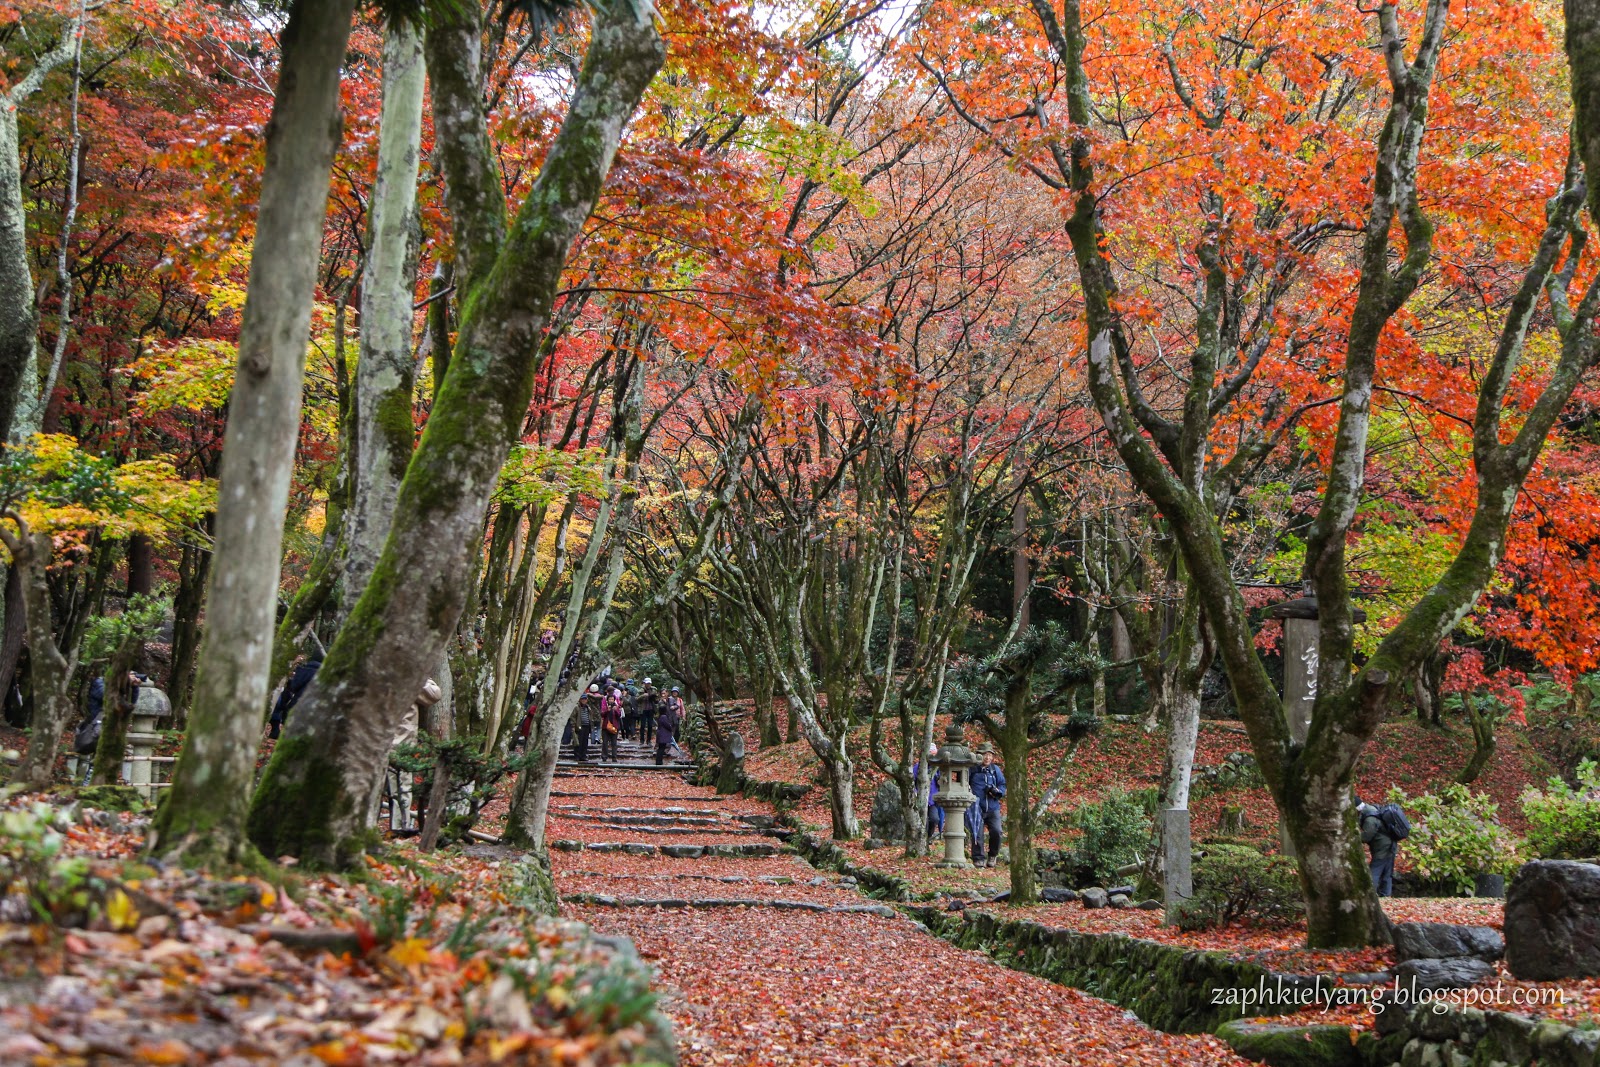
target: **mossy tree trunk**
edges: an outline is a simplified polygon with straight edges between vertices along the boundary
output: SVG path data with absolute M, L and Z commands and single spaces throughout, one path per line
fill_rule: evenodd
M 1594 318 L 1600 299 L 1592 282 L 1574 307 L 1567 292 L 1582 245 L 1572 234 L 1587 191 L 1576 161 L 1547 212 L 1548 226 L 1519 289 L 1507 306 L 1496 350 L 1481 376 L 1472 435 L 1478 501 L 1462 546 L 1440 580 L 1418 600 L 1357 672 L 1354 668 L 1353 620 L 1344 549 L 1361 499 L 1380 335 L 1416 290 L 1431 262 L 1433 227 L 1418 199 L 1416 177 L 1431 87 L 1449 21 L 1447 0 L 1429 0 L 1417 26 L 1403 35 L 1396 7 L 1381 4 L 1375 12 L 1391 91 L 1388 117 L 1377 137 L 1372 193 L 1360 259 L 1360 278 L 1346 338 L 1339 418 L 1324 493 L 1308 542 L 1305 574 L 1317 597 L 1321 629 L 1316 703 L 1305 745 L 1293 745 L 1279 696 L 1260 659 L 1208 494 L 1278 441 L 1268 434 L 1206 476 L 1212 418 L 1239 388 L 1220 379 L 1218 310 L 1229 282 L 1217 255 L 1218 235 L 1207 213 L 1196 252 L 1205 280 L 1181 421 L 1171 421 L 1145 401 L 1128 333 L 1116 309 L 1116 282 L 1102 249 L 1101 191 L 1093 181 L 1090 140 L 1079 135 L 1056 158 L 1062 186 L 1073 202 L 1066 224 L 1083 290 L 1089 342 L 1088 383 L 1097 408 L 1132 477 L 1168 521 L 1200 598 L 1261 768 L 1296 847 L 1308 909 L 1308 942 L 1315 948 L 1384 943 L 1389 931 L 1363 862 L 1350 791 L 1358 758 L 1393 704 L 1397 688 L 1467 613 L 1494 573 L 1517 492 L 1582 374 L 1595 360 Z M 1600 168 L 1600 11 L 1591 0 L 1569 0 L 1567 29 L 1576 108 L 1574 139 L 1582 162 Z M 1029 0 L 1062 69 L 1072 128 L 1086 131 L 1092 123 L 1080 0 L 1066 0 L 1059 13 L 1049 0 Z M 1520 425 L 1502 441 L 1501 416 L 1522 357 L 1525 334 L 1546 290 L 1562 349 Z M 1404 249 L 1392 247 L 1397 228 L 1405 237 Z M 1554 269 L 1571 242 L 1562 271 Z
M 121 769 L 127 750 L 127 738 L 134 706 L 133 687 L 127 678 L 143 648 L 145 634 L 137 625 L 131 626 L 114 651 L 105 668 L 101 731 L 94 756 L 92 785 L 115 785 L 119 783 Z
M 274 754 L 251 805 L 250 836 L 269 855 L 291 854 L 318 865 L 345 866 L 364 851 L 366 801 L 398 722 L 456 628 L 479 547 L 490 491 L 527 412 L 541 335 L 549 321 L 568 251 L 596 203 L 626 123 L 663 60 L 664 46 L 647 10 L 616 0 L 597 6 L 588 52 L 565 120 L 517 217 L 509 229 L 482 98 L 481 13 L 476 5 L 438 4 L 432 12 L 425 46 L 432 87 L 436 158 L 442 163 L 455 235 L 458 282 L 465 292 L 457 341 L 433 411 L 400 486 L 389 536 L 362 593 Z
M 1006 694 L 1006 717 L 991 736 L 1000 750 L 1007 784 L 1006 809 L 1006 825 L 1010 858 L 1009 871 L 1011 902 L 1019 905 L 1036 903 L 1038 899 L 1038 880 L 1035 868 L 1035 850 L 1033 842 L 1034 816 L 1028 757 L 1030 753 L 1028 702 L 1030 687 L 1027 677 L 1014 679 Z
M 21 168 L 18 117 L 19 107 L 40 89 L 51 70 L 73 61 L 81 28 L 80 15 L 66 18 L 54 43 L 8 90 L 0 93 L 0 443 L 14 439 L 14 429 L 27 433 L 38 431 L 42 407 L 36 354 L 38 321 L 28 236 L 27 203 Z M 23 426 L 15 426 L 14 421 L 24 406 L 32 413 Z
M 398 492 L 415 441 L 413 327 L 418 223 L 416 205 L 426 75 L 419 32 L 404 21 L 391 20 L 384 37 L 381 111 L 377 168 L 372 192 L 369 243 L 360 296 L 360 352 L 355 375 L 355 481 L 346 522 L 343 582 L 346 608 L 353 603 L 367 583 L 389 529 Z
M 210 548 L 199 543 L 197 539 L 185 536 L 182 546 L 178 569 L 179 579 L 173 607 L 174 631 L 171 662 L 166 684 L 176 722 L 181 723 L 186 720 L 191 700 L 193 672 L 201 634 L 200 622 L 212 556 Z M 205 522 L 206 532 L 210 532 L 211 520 L 208 516 Z
M 71 719 L 74 708 L 69 689 L 77 658 L 76 649 L 65 653 L 57 643 L 52 630 L 52 614 L 46 569 L 53 549 L 50 534 L 32 532 L 21 518 L 13 514 L 6 517 L 17 529 L 0 526 L 0 537 L 11 557 L 12 566 L 19 570 L 27 628 L 30 670 L 34 701 L 28 748 L 14 780 L 29 788 L 40 789 L 50 786 L 62 733 Z
M 333 157 L 340 137 L 340 71 L 352 22 L 354 0 L 297 0 L 283 34 L 279 79 L 265 138 L 266 155 L 234 386 L 230 399 L 215 525 L 213 588 L 199 659 L 189 731 L 148 842 L 154 854 L 197 862 L 238 859 L 245 845 L 244 826 L 269 678 L 284 517 L 299 430 L 303 370 Z

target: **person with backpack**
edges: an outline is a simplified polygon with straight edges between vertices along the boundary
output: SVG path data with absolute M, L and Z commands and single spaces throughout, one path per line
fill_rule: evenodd
M 106 686 L 104 677 L 100 676 L 91 681 L 87 694 L 87 715 L 74 732 L 74 752 L 84 758 L 82 785 L 89 786 L 94 770 L 94 759 L 103 725 L 104 702 Z M 140 686 L 149 683 L 148 676 L 139 672 L 130 670 L 127 675 L 125 690 L 125 708 L 130 709 L 137 704 Z
M 600 718 L 601 740 L 601 762 L 617 762 L 618 744 L 623 726 L 624 719 L 622 690 L 614 686 L 604 700 Z
M 676 745 L 676 735 L 683 706 L 681 698 L 677 696 L 679 690 L 675 687 L 667 698 L 656 719 L 655 741 L 655 765 L 660 766 L 664 765 L 666 756 Z
M 307 658 L 297 665 L 279 695 L 269 719 L 270 727 L 268 737 L 274 740 L 278 739 L 288 714 L 297 703 L 313 679 L 322 663 L 321 657 L 313 655 Z
M 1375 890 L 1380 897 L 1393 897 L 1393 876 L 1398 843 L 1410 835 L 1410 825 L 1401 808 L 1393 802 L 1378 806 L 1358 801 L 1357 807 L 1360 836 L 1369 849 L 1369 868 Z

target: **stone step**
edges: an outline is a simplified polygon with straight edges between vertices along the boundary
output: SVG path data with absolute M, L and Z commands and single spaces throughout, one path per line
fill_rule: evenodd
M 743 826 L 734 827 L 726 824 L 709 826 L 644 826 L 621 823 L 593 823 L 593 829 L 637 834 L 679 836 L 688 836 L 713 834 L 732 836 L 762 836 L 763 831 Z
M 869 914 L 887 918 L 898 918 L 901 914 L 891 907 L 881 904 L 851 904 L 829 905 L 811 901 L 754 898 L 747 897 L 725 898 L 648 898 L 589 893 L 575 893 L 561 895 L 562 903 L 619 908 L 667 908 L 671 909 L 740 907 L 747 908 L 769 908 L 779 910 L 799 910 L 832 914 Z
M 571 798 L 589 798 L 637 800 L 651 799 L 635 793 L 625 793 L 577 792 L 557 790 L 552 790 L 550 795 L 554 797 Z M 735 798 L 715 795 L 692 798 L 699 803 L 726 803 Z M 681 797 L 657 798 L 664 801 L 677 802 L 690 798 Z
M 566 811 L 586 813 L 597 816 L 629 816 L 633 815 L 672 816 L 703 816 L 722 817 L 725 813 L 712 809 L 694 809 L 670 806 L 654 807 L 628 807 L 590 808 L 577 805 L 559 805 L 552 805 L 552 811 Z M 594 796 L 599 794 L 560 794 L 552 792 L 551 796 Z
M 614 762 L 601 763 L 594 761 L 581 762 L 562 760 L 557 763 L 557 777 L 580 777 L 585 775 L 571 772 L 622 772 L 667 773 L 680 774 L 692 767 L 690 763 L 669 763 L 657 766 L 653 761 L 636 763 Z M 601 773 L 595 776 L 606 776 Z
M 779 855 L 783 850 L 775 844 L 759 842 L 700 845 L 657 845 L 644 842 L 613 842 L 589 843 L 568 839 L 551 841 L 550 847 L 558 851 L 569 852 L 591 851 L 598 853 L 618 853 L 640 856 L 657 856 L 686 859 L 707 858 L 765 858 Z
M 719 816 L 708 817 L 644 814 L 636 815 L 617 815 L 605 813 L 587 813 L 579 812 L 560 812 L 561 818 L 577 821 L 601 823 L 613 826 L 639 826 L 643 827 L 664 826 L 684 828 L 723 826 L 728 820 Z

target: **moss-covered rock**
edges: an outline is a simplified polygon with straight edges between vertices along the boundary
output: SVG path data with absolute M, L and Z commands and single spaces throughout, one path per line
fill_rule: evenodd
M 141 813 L 152 807 L 140 790 L 132 786 L 114 785 L 100 785 L 80 788 L 75 793 L 77 800 L 84 806 L 104 811 Z
M 1216 1036 L 1225 1041 L 1240 1057 L 1276 1067 L 1364 1067 L 1365 1061 L 1350 1027 L 1334 1025 L 1293 1026 L 1240 1019 L 1223 1023 L 1216 1031 Z

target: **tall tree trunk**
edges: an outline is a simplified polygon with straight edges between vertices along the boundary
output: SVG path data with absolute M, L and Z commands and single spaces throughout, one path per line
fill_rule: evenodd
M 129 597 L 152 594 L 154 588 L 153 573 L 153 554 L 151 541 L 147 535 L 135 534 L 128 539 L 126 546 L 127 568 L 127 593 Z
M 303 369 L 334 152 L 340 139 L 339 83 L 355 0 L 297 0 L 282 38 L 282 59 L 272 115 L 266 131 L 266 160 L 222 464 L 216 522 L 213 588 L 195 685 L 195 704 L 186 741 L 149 839 L 152 853 L 203 863 L 212 858 L 235 860 L 241 853 L 262 714 L 268 692 L 284 518 L 299 428 Z
M 393 524 L 372 576 L 274 754 L 251 806 L 250 836 L 269 855 L 291 854 L 318 864 L 345 866 L 362 855 L 365 800 L 398 721 L 458 624 L 494 481 L 527 412 L 541 335 L 548 322 L 569 248 L 595 206 L 627 120 L 663 61 L 664 46 L 648 12 L 618 1 L 597 9 L 589 49 L 567 117 L 511 230 L 506 231 L 504 195 L 494 166 L 481 93 L 481 16 L 476 5 L 436 11 L 426 39 L 438 159 L 443 163 L 465 298 L 455 351 L 435 405 L 400 487 Z
M 50 71 L 72 60 L 78 52 L 77 42 L 82 16 L 66 21 L 56 46 L 42 57 L 9 91 L 0 94 L 0 443 L 38 431 L 42 419 L 37 362 L 37 314 L 34 283 L 28 246 L 26 196 L 22 183 L 17 109 L 39 88 Z M 19 426 L 17 416 L 24 405 L 29 410 Z
M 832 836 L 834 840 L 851 840 L 859 836 L 860 826 L 854 808 L 854 763 L 846 751 L 841 740 L 822 761 L 825 779 L 828 790 Z
M 174 633 L 171 663 L 166 685 L 176 722 L 184 722 L 189 712 L 195 659 L 201 634 L 200 620 L 204 604 L 204 595 L 212 557 L 211 550 L 192 538 L 186 538 L 181 549 L 178 587 L 174 602 Z M 208 515 L 205 524 L 208 534 L 211 522 Z
M 356 480 L 349 510 L 344 569 L 345 608 L 352 606 L 367 583 L 389 529 L 400 484 L 415 441 L 413 402 L 415 366 L 413 350 L 416 196 L 421 150 L 421 126 L 426 80 L 420 35 L 405 23 L 392 21 L 387 29 L 383 48 L 383 83 L 377 170 L 371 197 L 371 237 L 361 291 L 360 355 L 356 368 Z
M 131 627 L 118 645 L 105 669 L 101 732 L 95 751 L 91 785 L 114 785 L 119 782 L 122 766 L 127 753 L 127 739 L 133 708 L 132 689 L 127 677 L 143 649 L 144 635 L 135 625 Z
M 50 785 L 62 733 L 70 721 L 75 706 L 69 694 L 70 679 L 76 666 L 76 654 L 65 655 L 52 634 L 52 613 L 46 569 L 52 552 L 52 540 L 48 533 L 33 533 L 19 521 L 19 533 L 0 528 L 0 535 L 12 557 L 14 567 L 20 571 L 24 613 L 27 625 L 30 672 L 33 692 L 33 710 L 28 748 L 15 780 L 31 788 L 42 789 Z
M 1031 746 L 1028 734 L 1029 718 L 1027 711 L 1031 687 L 1025 677 L 1010 688 L 1007 694 L 1006 718 L 995 739 L 1001 751 L 1002 767 L 1006 777 L 1006 825 L 1009 849 L 1009 877 L 1012 903 L 1020 905 L 1037 903 L 1038 885 L 1033 838 L 1034 812 L 1028 757 Z

